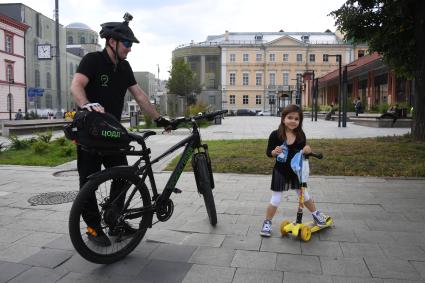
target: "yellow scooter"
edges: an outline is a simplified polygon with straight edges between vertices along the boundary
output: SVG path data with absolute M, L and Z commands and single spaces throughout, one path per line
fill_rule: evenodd
M 310 221 L 305 223 L 302 222 L 303 211 L 304 205 L 304 191 L 307 186 L 307 180 L 309 176 L 309 165 L 308 161 L 309 155 L 319 159 L 323 159 L 323 155 L 321 153 L 317 153 L 303 154 L 302 150 L 296 154 L 291 161 L 291 166 L 293 170 L 297 175 L 299 180 L 300 188 L 299 202 L 298 206 L 297 217 L 295 223 L 285 220 L 280 224 L 280 229 L 282 236 L 287 236 L 285 235 L 291 234 L 296 237 L 299 235 L 301 239 L 306 242 L 310 240 L 311 234 L 320 230 L 327 228 L 333 224 L 333 220 L 330 216 L 326 221 L 326 226 L 320 226 L 316 225 L 314 221 Z

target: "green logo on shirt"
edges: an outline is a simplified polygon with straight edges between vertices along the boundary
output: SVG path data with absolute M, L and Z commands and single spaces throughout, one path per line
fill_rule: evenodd
M 104 87 L 108 87 L 108 84 L 107 84 L 109 80 L 109 79 L 108 75 L 103 74 L 103 76 L 102 74 L 100 78 L 101 82 L 101 86 Z

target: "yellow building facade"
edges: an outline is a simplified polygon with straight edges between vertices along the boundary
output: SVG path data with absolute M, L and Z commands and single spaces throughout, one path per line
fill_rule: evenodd
M 173 57 L 184 57 L 187 62 L 196 62 L 199 56 L 200 66 L 190 64 L 191 68 L 197 73 L 204 92 L 211 91 L 208 87 L 208 76 L 206 72 L 212 67 L 205 63 L 204 53 L 209 54 L 211 49 L 220 54 L 219 63 L 220 77 L 215 80 L 217 83 L 216 92 L 220 99 L 203 99 L 208 102 L 219 101 L 215 108 L 227 109 L 233 111 L 240 109 L 260 110 L 274 114 L 282 107 L 290 103 L 300 104 L 300 97 L 303 107 L 311 104 L 311 93 L 309 89 L 311 82 L 302 79 L 305 73 L 314 73 L 316 79 L 340 67 L 336 56 L 328 55 L 341 55 L 343 65 L 350 63 L 365 54 L 366 46 L 354 46 L 344 41 L 334 33 L 328 31 L 321 33 L 316 32 L 306 33 L 278 32 L 274 33 L 267 32 L 261 33 L 234 33 L 226 32 L 222 35 L 214 36 L 208 36 L 206 41 L 178 47 L 173 53 Z

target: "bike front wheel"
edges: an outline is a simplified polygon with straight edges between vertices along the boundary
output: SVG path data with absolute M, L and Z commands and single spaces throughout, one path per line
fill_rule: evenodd
M 149 190 L 131 168 L 113 168 L 106 170 L 87 182 L 81 189 L 72 206 L 69 218 L 69 230 L 71 241 L 74 247 L 81 256 L 91 262 L 102 264 L 109 264 L 120 260 L 133 251 L 143 238 L 152 221 L 151 202 Z M 102 236 L 102 242 L 94 240 L 93 235 Z
M 207 161 L 205 158 L 199 158 L 196 167 L 197 172 L 194 174 L 197 174 L 198 180 L 197 185 L 201 188 L 198 188 L 202 195 L 204 200 L 205 205 L 209 219 L 210 224 L 214 227 L 217 223 L 217 216 L 215 203 L 214 198 L 212 191 L 212 187 Z

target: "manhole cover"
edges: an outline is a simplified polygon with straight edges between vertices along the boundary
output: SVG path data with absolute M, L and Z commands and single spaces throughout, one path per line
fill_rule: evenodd
M 66 203 L 71 202 L 73 201 L 78 193 L 78 191 L 69 191 L 65 192 L 52 192 L 44 193 L 34 196 L 29 199 L 28 200 L 29 203 L 33 205 L 50 205 Z
M 78 173 L 76 169 L 72 169 L 74 170 L 66 170 L 60 171 L 53 173 L 53 176 L 58 177 L 65 177 L 78 176 Z

